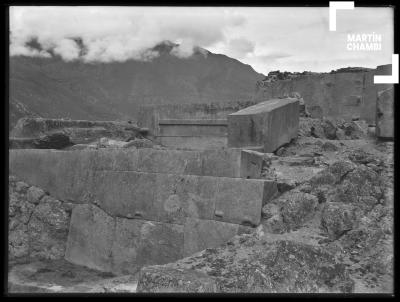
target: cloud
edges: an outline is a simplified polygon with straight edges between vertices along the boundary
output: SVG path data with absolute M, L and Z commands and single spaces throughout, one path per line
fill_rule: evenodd
M 338 27 L 336 32 L 329 31 L 329 7 L 112 7 L 80 7 L 10 7 L 10 54 L 50 57 L 57 54 L 67 61 L 80 59 L 85 62 L 106 62 L 117 61 L 121 62 L 131 59 L 148 61 L 159 55 L 156 51 L 148 50 L 166 39 L 180 45 L 172 49 L 172 53 L 178 57 L 187 57 L 191 55 L 195 46 L 200 46 L 214 53 L 221 53 L 251 65 L 254 69 L 265 74 L 272 70 L 302 71 L 306 70 L 321 71 L 328 71 L 346 66 L 355 66 L 374 67 L 391 62 L 391 56 L 394 51 L 393 8 L 387 7 L 357 7 L 353 10 L 343 10 L 337 16 Z M 346 33 L 373 33 L 382 34 L 382 50 L 378 52 L 349 52 L 346 47 Z
M 227 48 L 229 48 L 231 53 L 234 57 L 241 58 L 245 57 L 247 54 L 252 53 L 255 49 L 255 44 L 252 42 L 246 39 L 247 38 L 237 38 L 229 40 L 227 44 Z
M 191 56 L 194 46 L 207 47 L 226 39 L 225 32 L 227 28 L 241 26 L 247 21 L 236 13 L 232 13 L 222 8 L 168 8 L 144 7 L 10 7 L 10 28 L 11 34 L 10 55 L 50 56 L 52 53 L 61 56 L 64 60 L 69 61 L 80 59 L 87 62 L 102 61 L 100 62 L 123 61 L 130 59 L 147 60 L 158 55 L 148 50 L 162 41 L 168 40 L 179 44 L 172 53 L 180 57 Z M 33 40 L 37 41 L 41 49 L 32 48 L 29 44 Z

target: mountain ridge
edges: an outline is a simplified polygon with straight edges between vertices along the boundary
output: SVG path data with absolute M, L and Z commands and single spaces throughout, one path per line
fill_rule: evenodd
M 144 104 L 219 103 L 251 100 L 254 95 L 257 81 L 266 76 L 255 71 L 251 66 L 222 54 L 215 54 L 201 48 L 195 48 L 191 56 L 183 58 L 170 54 L 175 45 L 158 44 L 153 50 L 158 48 L 160 54 L 149 61 L 128 60 L 124 62 L 97 63 L 87 63 L 80 61 L 65 62 L 59 57 L 46 58 L 19 56 L 10 57 L 10 88 L 9 92 L 10 116 L 9 124 L 11 128 L 20 117 L 31 116 L 54 118 L 87 119 L 96 120 L 124 120 L 132 118 L 138 107 Z

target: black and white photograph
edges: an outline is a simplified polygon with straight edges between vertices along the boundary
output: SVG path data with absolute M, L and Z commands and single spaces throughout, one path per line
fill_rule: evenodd
M 8 193 L 5 197 L 5 294 L 9 296 L 94 295 L 98 296 L 119 295 L 145 296 L 218 294 L 259 295 L 333 294 L 337 295 L 378 294 L 389 297 L 395 294 L 394 263 L 394 151 L 395 140 L 394 98 L 400 76 L 396 31 L 398 8 L 394 3 L 352 1 L 326 1 L 316 5 L 298 4 L 197 6 L 189 2 L 185 5 L 96 5 L 15 3 L 7 6 L 6 35 L 6 116 Z

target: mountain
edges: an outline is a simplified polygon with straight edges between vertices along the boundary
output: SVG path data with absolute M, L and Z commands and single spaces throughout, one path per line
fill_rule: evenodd
M 139 106 L 143 104 L 190 103 L 221 103 L 231 101 L 251 100 L 255 92 L 256 82 L 266 77 L 255 71 L 251 66 L 244 64 L 237 60 L 221 54 L 215 54 L 200 48 L 196 49 L 193 55 L 187 58 L 181 58 L 171 54 L 174 45 L 170 43 L 161 43 L 152 49 L 160 54 L 151 61 L 139 61 L 131 60 L 123 62 L 97 63 L 85 63 L 81 61 L 65 62 L 60 57 L 44 58 L 18 56 L 10 57 L 9 107 L 10 113 L 10 127 L 14 126 L 18 118 L 25 116 L 38 116 L 42 117 L 99 120 L 113 120 L 130 119 Z

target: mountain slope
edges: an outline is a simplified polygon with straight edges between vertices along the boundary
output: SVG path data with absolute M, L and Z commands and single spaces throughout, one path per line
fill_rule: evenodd
M 229 57 L 205 51 L 196 51 L 190 58 L 179 58 L 170 54 L 171 49 L 166 45 L 159 45 L 155 50 L 159 52 L 159 56 L 148 62 L 130 60 L 122 63 L 118 62 L 102 63 L 65 62 L 56 57 L 50 58 L 10 57 L 10 126 L 14 126 L 18 118 L 28 115 L 45 117 L 98 120 L 130 119 L 140 104 L 189 103 L 207 103 L 250 100 L 254 96 L 256 82 L 265 76 L 257 73 L 249 66 Z

